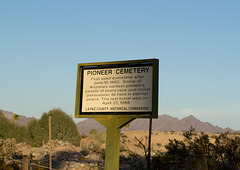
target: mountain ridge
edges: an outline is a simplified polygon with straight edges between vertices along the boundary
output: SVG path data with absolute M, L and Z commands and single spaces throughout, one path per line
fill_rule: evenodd
M 236 133 L 240 133 L 240 130 L 237 131 L 232 129 L 228 127 L 226 128 L 222 128 L 218 126 L 215 126 L 208 122 L 204 122 L 199 120 L 195 117 L 192 115 L 187 116 L 181 119 L 165 114 L 162 115 L 158 115 L 158 119 L 153 119 L 152 124 L 152 130 L 155 131 L 186 131 L 190 129 L 191 127 L 195 129 L 195 131 L 199 132 L 218 133 L 223 133 L 227 132 Z M 93 118 L 89 118 L 82 121 L 78 123 L 76 123 L 76 125 L 80 134 L 85 135 L 89 135 L 89 131 L 92 129 L 96 129 L 100 132 L 105 132 L 106 130 L 107 129 L 94 119 Z M 131 122 L 128 131 L 148 130 L 149 128 L 149 119 L 135 119 L 135 120 Z M 37 118 L 33 117 L 28 117 L 20 115 L 19 114 L 19 119 L 17 122 L 18 124 L 27 126 L 28 122 L 32 120 Z M 8 118 L 12 123 L 14 114 L 13 112 L 5 111 L 0 109 L 7 119 Z M 125 131 L 125 128 L 121 129 Z
M 27 126 L 28 122 L 32 120 L 33 119 L 37 119 L 34 117 L 28 117 L 20 115 L 19 116 L 19 120 L 16 122 L 20 125 L 24 125 Z M 13 119 L 14 113 L 9 111 L 5 111 L 0 109 L 1 112 L 2 110 L 2 112 L 6 118 L 10 120 L 11 122 L 15 122 L 14 121 Z
M 169 115 L 163 114 L 165 115 L 160 115 L 159 114 L 158 119 L 153 119 L 152 122 L 152 130 L 155 131 L 188 131 L 191 127 L 195 129 L 196 132 L 215 133 L 223 133 L 227 132 L 236 133 L 240 133 L 240 130 L 236 131 L 230 128 L 222 128 L 218 126 L 215 126 L 208 122 L 204 122 L 199 120 L 195 117 L 192 115 L 190 115 L 181 119 L 176 118 Z M 92 129 L 96 129 L 100 132 L 105 132 L 106 128 L 104 127 L 94 119 L 90 118 L 76 124 L 81 135 L 89 135 L 89 131 Z M 149 119 L 135 119 L 135 120 L 131 122 L 128 131 L 148 130 L 149 128 Z M 121 129 L 125 131 L 125 128 Z

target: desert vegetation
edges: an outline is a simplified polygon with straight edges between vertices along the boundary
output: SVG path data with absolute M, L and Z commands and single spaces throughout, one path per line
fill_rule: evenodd
M 189 131 L 183 133 L 184 139 L 182 140 L 169 140 L 169 143 L 165 147 L 167 151 L 164 153 L 157 151 L 152 160 L 153 164 L 153 169 L 218 169 L 216 170 L 223 169 L 240 169 L 240 140 L 239 135 L 233 134 L 223 133 L 215 135 L 211 140 L 209 135 L 202 132 L 199 134 L 193 132 L 194 129 L 191 128 Z
M 105 133 L 101 133 L 96 129 L 92 129 L 87 136 L 81 137 L 78 132 L 76 126 L 71 117 L 60 109 L 54 109 L 43 114 L 41 118 L 32 120 L 27 126 L 21 126 L 16 123 L 10 122 L 0 111 L 0 169 L 22 169 L 24 160 L 26 157 L 29 162 L 29 166 L 33 169 L 46 169 L 49 165 L 48 121 L 48 117 L 52 116 L 53 169 L 71 169 L 75 168 L 82 169 L 104 169 L 105 145 Z M 189 131 L 179 132 L 172 131 L 166 132 L 152 131 L 151 158 L 151 169 L 157 170 L 186 169 L 240 169 L 240 139 L 239 134 L 222 133 L 216 134 L 200 132 L 195 132 L 194 127 L 190 127 Z M 148 131 L 122 131 L 121 135 L 120 152 L 120 169 L 147 169 L 148 143 Z M 36 166 L 41 165 L 42 167 Z
M 48 141 L 49 121 L 49 116 L 53 117 L 52 118 L 52 140 L 57 139 L 63 141 L 67 141 L 73 144 L 78 145 L 81 138 L 74 122 L 71 117 L 64 112 L 60 109 L 54 109 L 52 110 L 51 110 L 47 113 L 43 113 L 43 114 L 40 119 L 33 119 L 33 120 L 29 122 L 27 126 L 19 125 L 15 123 L 11 123 L 8 119 L 4 117 L 3 113 L 0 110 L 0 138 L 3 139 L 11 138 L 15 138 L 16 142 L 24 142 L 31 145 L 32 146 L 40 146 L 44 143 Z M 14 119 L 15 121 L 15 117 L 19 117 L 14 115 Z

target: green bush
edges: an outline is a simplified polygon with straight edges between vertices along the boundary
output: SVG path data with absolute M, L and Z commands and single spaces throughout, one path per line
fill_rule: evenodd
M 28 135 L 27 128 L 25 126 L 17 125 L 19 124 L 14 124 L 7 119 L 2 112 L 1 110 L 0 113 L 0 138 L 3 139 L 11 138 L 15 138 L 17 142 L 26 142 L 31 138 Z
M 57 139 L 63 141 L 67 141 L 73 144 L 78 145 L 79 145 L 80 141 L 81 138 L 76 126 L 72 118 L 60 109 L 52 109 L 47 113 L 43 113 L 43 114 L 39 120 L 35 119 L 31 120 L 28 124 L 27 127 L 25 126 L 18 125 L 17 123 L 13 123 L 8 120 L 3 114 L 0 110 L 0 139 L 15 138 L 18 143 L 20 142 L 24 142 L 32 145 L 33 146 L 41 146 L 43 142 L 48 142 L 49 138 L 49 116 L 53 117 L 52 118 L 52 139 Z
M 44 113 L 39 120 L 33 120 L 28 124 L 28 128 L 29 136 L 31 137 L 32 141 L 32 145 L 38 146 L 42 144 L 42 141 L 47 142 L 48 142 L 49 138 L 49 116 L 51 116 L 51 124 L 52 140 L 57 139 L 63 141 L 67 141 L 75 145 L 79 145 L 81 137 L 77 129 L 77 127 L 72 118 L 60 109 L 53 109 L 48 112 L 49 113 Z

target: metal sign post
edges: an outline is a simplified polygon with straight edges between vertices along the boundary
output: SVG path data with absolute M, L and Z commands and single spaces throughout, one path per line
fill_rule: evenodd
M 105 170 L 115 170 L 119 169 L 119 162 L 120 144 L 120 136 L 121 128 L 125 125 L 135 119 L 121 118 L 99 118 L 95 118 L 95 120 L 96 120 L 103 125 L 107 129 L 106 134 L 106 142 L 105 161 Z
M 106 127 L 106 144 L 105 167 L 106 170 L 110 169 L 112 170 L 119 169 L 120 134 L 120 132 L 122 127 L 136 118 L 158 118 L 158 80 L 159 64 L 158 59 L 147 59 L 145 60 L 122 61 L 114 62 L 91 63 L 79 64 L 78 66 L 76 95 L 75 116 L 77 118 L 93 118 Z

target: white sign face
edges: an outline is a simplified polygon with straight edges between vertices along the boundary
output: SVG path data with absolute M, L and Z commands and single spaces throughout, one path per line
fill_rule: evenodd
M 82 100 L 82 112 L 152 112 L 152 93 L 153 71 L 153 66 L 142 66 L 140 67 L 131 67 L 113 68 L 91 69 L 87 69 L 83 70 L 83 77 Z

